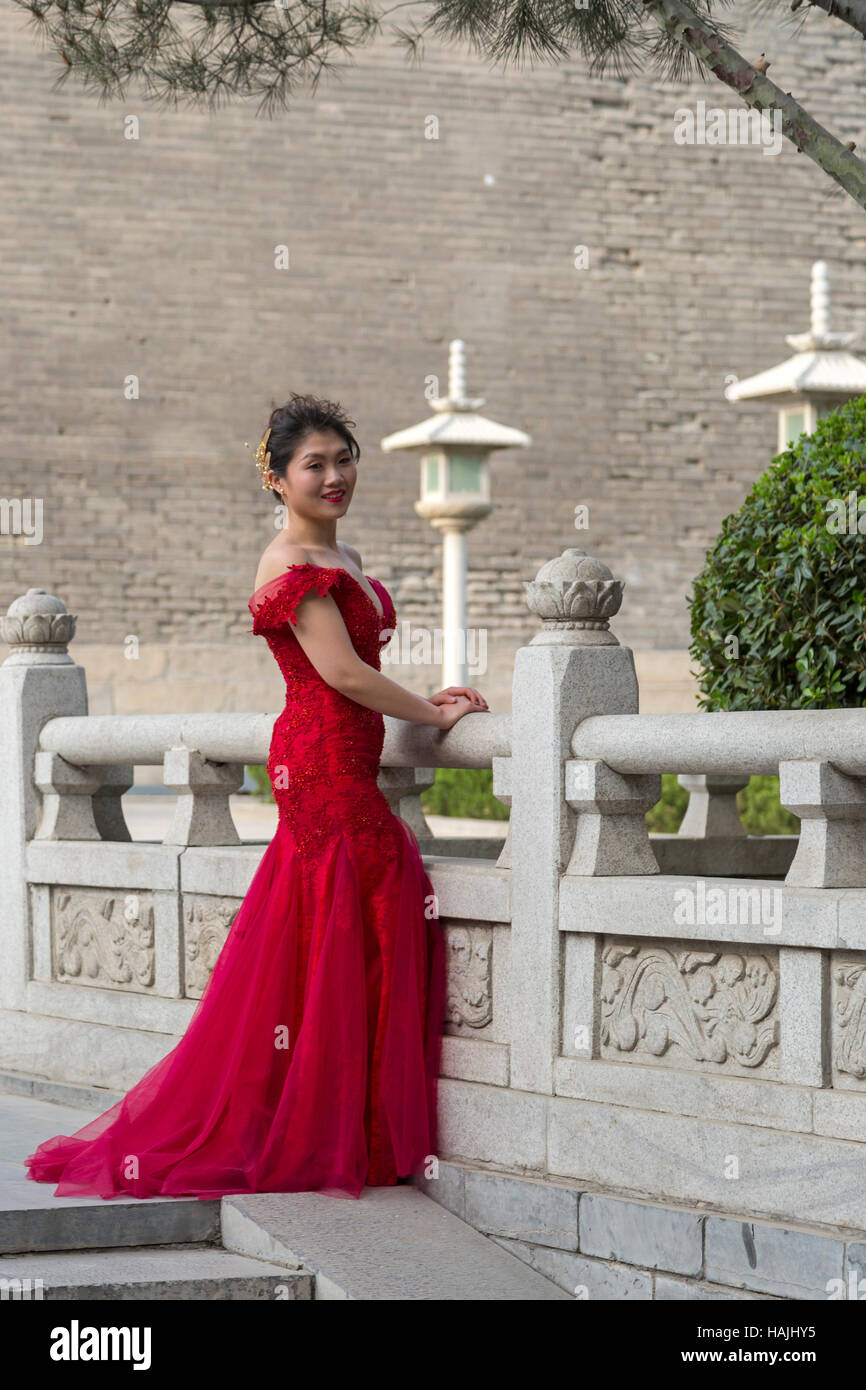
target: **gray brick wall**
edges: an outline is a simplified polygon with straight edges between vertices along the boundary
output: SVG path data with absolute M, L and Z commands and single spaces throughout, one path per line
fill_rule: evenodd
M 228 664 L 241 649 L 258 554 L 273 533 L 271 513 L 243 440 L 258 443 L 270 407 L 294 388 L 340 398 L 356 421 L 363 453 L 356 499 L 341 533 L 391 589 L 401 618 L 438 624 L 439 538 L 411 509 L 419 490 L 416 460 L 379 452 L 380 437 L 425 417 L 424 378 L 436 373 L 444 390 L 449 339 L 467 340 L 470 392 L 486 396 L 485 413 L 534 436 L 532 449 L 493 456 L 495 513 L 471 534 L 470 623 L 488 626 L 495 661 L 527 640 L 535 626 L 523 613 L 521 581 L 568 544 L 585 544 L 628 581 L 617 633 L 636 648 L 683 648 L 689 640 L 684 596 L 712 537 L 775 451 L 775 413 L 764 405 L 731 406 L 722 398 L 726 373 L 748 375 L 787 356 L 784 334 L 807 328 L 809 264 L 820 255 L 830 262 L 836 327 L 866 326 L 866 220 L 806 159 L 787 147 L 774 159 L 753 148 L 680 147 L 673 142 L 673 111 L 703 96 L 709 105 L 727 104 L 721 85 L 588 79 L 581 62 L 495 70 L 458 47 L 430 44 L 420 69 L 382 40 L 276 120 L 256 119 L 254 101 L 210 113 L 159 110 L 135 96 L 103 106 L 73 83 L 53 92 L 54 69 L 17 10 L 0 9 L 6 63 L 0 139 L 6 194 L 0 214 L 0 273 L 4 306 L 2 496 L 44 496 L 44 543 L 0 536 L 0 605 L 35 583 L 60 594 L 79 619 L 79 641 L 112 644 L 135 632 L 143 644 L 226 643 Z M 742 51 L 772 57 L 772 75 L 842 137 L 864 144 L 860 46 L 847 30 L 812 12 L 808 44 L 766 21 L 749 29 Z M 574 504 L 590 506 L 590 532 L 573 530 Z M 289 244 L 290 270 L 273 269 L 275 244 Z M 124 140 L 123 118 L 140 116 L 140 140 Z M 124 377 L 140 376 L 140 400 L 124 400 Z M 589 269 L 573 268 L 574 245 L 589 247 Z M 423 138 L 427 115 L 439 116 L 440 140 Z

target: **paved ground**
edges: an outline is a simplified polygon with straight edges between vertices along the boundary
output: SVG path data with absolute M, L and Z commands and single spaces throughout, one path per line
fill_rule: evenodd
M 161 841 L 170 823 L 176 798 L 172 795 L 134 792 L 122 797 L 123 809 L 133 840 Z M 229 805 L 241 840 L 261 841 L 271 839 L 276 830 L 277 820 L 276 808 L 273 804 L 262 802 L 249 794 L 231 796 Z M 432 815 L 427 818 L 433 834 L 439 836 L 505 838 L 507 822 Z
M 41 1296 L 52 1299 L 290 1299 L 570 1301 L 572 1296 L 409 1184 L 386 1189 L 366 1188 L 357 1202 L 317 1193 L 259 1194 L 203 1202 L 195 1198 L 54 1198 L 52 1184 L 28 1180 L 22 1159 L 47 1137 L 75 1132 L 101 1110 L 50 1102 L 31 1095 L 4 1091 L 0 1084 L 0 1279 L 40 1280 Z M 105 1109 L 115 1097 L 107 1094 L 99 1109 Z
M 100 1198 L 53 1197 L 53 1185 L 33 1181 L 27 1178 L 23 1160 L 40 1142 L 59 1134 L 72 1134 L 114 1102 L 114 1092 L 101 1108 L 86 1109 L 48 1102 L 24 1095 L 14 1095 L 0 1092 L 0 1211 L 53 1207 L 104 1204 Z

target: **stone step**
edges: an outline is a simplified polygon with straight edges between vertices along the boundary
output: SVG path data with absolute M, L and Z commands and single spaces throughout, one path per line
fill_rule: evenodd
M 43 1201 L 33 1206 L 29 1188 L 44 1186 L 22 1177 L 19 1182 L 6 1184 L 0 1198 L 0 1256 L 28 1252 L 62 1251 L 214 1241 L 218 1240 L 220 1227 L 219 1200 L 203 1201 L 194 1198 L 88 1200 L 84 1198 L 53 1198 L 51 1185 L 44 1185 L 45 1198 L 57 1205 L 53 1207 Z
M 7 1071 L 0 1069 L 0 1093 L 32 1096 L 34 1099 L 53 1102 L 75 1108 L 81 1108 L 98 1115 L 111 1107 L 125 1093 L 91 1085 L 56 1081 L 23 1072 Z
M 28 1178 L 22 1160 L 44 1140 L 58 1134 L 72 1134 L 102 1111 L 63 1105 L 35 1098 L 32 1094 L 0 1093 L 0 1255 L 24 1252 L 100 1249 L 114 1247 L 211 1242 L 219 1241 L 220 1199 L 203 1200 L 193 1197 L 139 1199 L 127 1196 L 106 1200 L 96 1197 L 54 1197 L 54 1184 L 35 1182 Z
M 572 1296 L 409 1184 L 386 1188 L 366 1188 L 358 1200 L 317 1193 L 259 1194 L 222 1198 L 222 1241 L 225 1248 L 254 1257 L 295 1263 L 315 1273 L 315 1300 L 573 1301 Z
M 311 1272 L 285 1267 L 207 1246 L 143 1247 L 127 1250 L 110 1249 L 0 1256 L 0 1299 L 116 1301 L 129 1300 L 313 1300 L 315 1279 Z
M 77 1294 L 82 1297 L 153 1297 L 143 1287 L 180 1288 L 166 1297 L 282 1297 L 286 1294 L 227 1292 L 231 1270 L 224 1263 L 211 1275 L 194 1265 L 178 1279 L 181 1256 L 218 1259 L 229 1254 L 258 1262 L 257 1271 L 240 1277 L 268 1279 L 275 1267 L 299 1298 L 380 1300 L 531 1300 L 570 1299 L 571 1295 L 411 1185 L 365 1189 L 358 1200 L 315 1193 L 257 1194 L 204 1201 L 194 1198 L 54 1198 L 52 1185 L 27 1180 L 21 1160 L 41 1141 L 56 1134 L 76 1132 L 95 1112 L 40 1100 L 32 1093 L 0 1094 L 0 1276 L 42 1277 L 50 1259 L 66 1280 L 57 1287 L 137 1287 L 138 1293 Z M 160 1245 L 168 1262 L 165 1270 L 156 1264 Z M 143 1255 L 154 1264 L 150 1276 Z

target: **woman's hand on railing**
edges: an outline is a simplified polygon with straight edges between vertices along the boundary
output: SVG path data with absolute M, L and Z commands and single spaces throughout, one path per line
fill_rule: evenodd
M 448 687 L 429 698 L 431 703 L 438 705 L 450 704 L 458 697 L 462 696 L 469 699 L 478 706 L 484 709 L 488 708 L 486 701 L 479 691 L 473 688 L 465 687 Z
M 470 688 L 450 687 L 429 698 L 431 703 L 438 707 L 440 717 L 439 728 L 447 730 L 453 727 L 464 715 L 474 712 L 489 712 L 489 707 L 479 692 Z

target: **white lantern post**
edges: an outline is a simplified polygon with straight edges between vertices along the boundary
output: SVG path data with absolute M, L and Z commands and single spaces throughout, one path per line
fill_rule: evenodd
M 497 449 L 529 446 L 532 441 L 527 433 L 498 424 L 476 413 L 485 398 L 467 398 L 465 344 L 459 338 L 450 342 L 448 395 L 429 402 L 435 414 L 420 424 L 381 439 L 383 452 L 406 450 L 421 454 L 421 499 L 414 504 L 416 512 L 442 533 L 443 687 L 468 685 L 467 642 L 467 558 L 466 533 L 493 510 L 490 494 L 490 453 Z
M 778 452 L 782 452 L 802 434 L 813 434 L 819 418 L 850 399 L 866 393 L 866 363 L 846 350 L 859 334 L 852 332 L 831 332 L 830 327 L 830 303 L 829 274 L 826 262 L 818 261 L 812 264 L 810 301 L 812 326 L 807 334 L 787 335 L 786 340 L 797 354 L 777 366 L 744 380 L 734 382 L 725 389 L 725 397 L 732 402 L 757 398 L 775 401 L 778 407 Z

